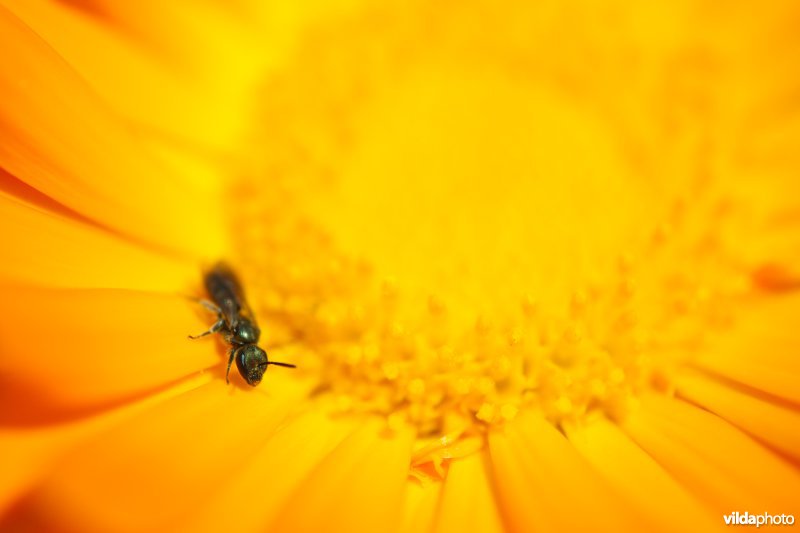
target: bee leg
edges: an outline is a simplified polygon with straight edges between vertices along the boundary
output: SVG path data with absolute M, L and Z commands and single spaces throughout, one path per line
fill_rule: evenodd
M 210 311 L 219 314 L 221 313 L 221 309 L 217 305 L 212 302 L 205 299 L 199 298 L 192 296 L 188 296 L 188 298 Z
M 229 350 L 229 357 L 226 372 L 226 384 L 229 384 L 229 374 L 232 363 L 234 359 L 235 351 L 233 347 Z
M 200 305 L 209 310 L 218 314 L 221 314 L 221 308 L 209 301 L 204 299 L 197 300 Z
M 194 301 L 206 309 L 217 314 L 221 314 L 221 308 L 212 302 L 202 298 L 190 297 Z
M 211 334 L 216 333 L 222 329 L 225 325 L 224 319 L 220 319 L 207 331 L 196 336 L 189 335 L 188 337 L 191 339 L 197 339 L 205 336 Z

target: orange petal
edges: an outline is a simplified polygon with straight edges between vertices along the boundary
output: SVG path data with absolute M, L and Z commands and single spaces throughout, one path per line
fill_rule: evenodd
M 132 243 L 82 220 L 38 192 L 0 172 L 0 224 L 8 230 L 0 231 L 0 247 L 3 251 L 3 259 L 0 263 L 0 279 L 18 283 L 69 288 L 120 288 L 170 292 L 185 291 L 200 284 L 200 267 L 194 263 L 175 260 Z
M 784 264 L 777 262 L 767 262 L 758 266 L 752 271 L 751 276 L 752 281 L 755 286 L 763 291 L 774 293 L 786 293 L 800 289 L 800 274 L 796 271 Z M 794 246 L 795 249 L 800 246 Z
M 715 374 L 767 393 L 800 404 L 800 359 L 796 355 L 800 350 L 800 338 L 795 330 L 800 313 L 800 294 L 791 294 L 780 297 L 770 298 L 754 303 L 747 313 L 738 319 L 736 326 L 708 346 L 695 364 Z
M 266 525 L 274 520 L 301 483 L 314 473 L 316 469 L 353 429 L 353 423 L 339 420 L 334 421 L 319 412 L 311 411 L 294 420 L 289 421 L 286 426 L 269 439 L 255 455 L 247 461 L 228 483 L 215 488 L 212 498 L 205 504 L 194 510 L 180 529 L 195 532 L 205 531 L 217 532 L 232 528 L 238 531 L 265 531 Z
M 676 387 L 679 395 L 717 414 L 750 434 L 757 439 L 765 442 L 784 453 L 796 459 L 800 459 L 800 416 L 799 407 L 786 404 L 782 405 L 776 400 L 765 396 L 756 391 L 749 391 L 733 384 L 728 385 L 707 377 L 691 375 L 684 375 L 678 381 Z
M 607 483 L 615 488 L 632 507 L 641 510 L 640 514 L 648 518 L 648 531 L 710 531 L 723 528 L 719 516 L 715 515 L 690 493 L 682 487 L 654 460 L 615 425 L 605 419 L 599 419 L 580 426 L 567 427 L 568 438 L 575 446 L 579 453 L 589 461 L 594 469 L 599 472 Z
M 502 533 L 504 529 L 486 470 L 486 457 L 481 453 L 477 453 L 460 460 L 453 461 L 450 465 L 444 485 L 434 530 L 438 533 L 462 533 L 466 531 L 479 531 L 483 533 Z
M 221 385 L 225 362 L 220 353 L 220 347 L 213 338 L 191 341 L 186 336 L 204 331 L 214 320 L 198 312 L 197 304 L 181 296 L 121 290 L 71 290 L 4 287 L 3 293 L 10 308 L 0 323 L 0 350 L 5 356 L 0 359 L 0 405 L 16 405 L 15 410 L 3 412 L 3 418 L 22 420 L 32 417 L 51 416 L 120 400 L 214 366 Z
M 58 2 L 39 0 L 1 0 L 3 4 L 46 41 L 119 112 L 133 121 L 206 145 L 221 147 L 230 146 L 236 133 L 242 129 L 241 121 L 248 115 L 233 106 L 240 105 L 243 99 L 225 100 L 216 96 L 202 84 L 181 75 L 179 71 L 157 61 L 159 57 L 148 55 L 149 50 L 136 44 L 117 28 L 104 23 L 96 16 L 91 16 Z
M 401 432 L 391 436 L 381 435 L 381 423 L 366 423 L 363 428 L 350 436 L 335 450 L 324 461 L 297 490 L 275 522 L 266 530 L 273 531 L 344 531 L 348 533 L 390 531 L 397 528 L 402 512 L 402 499 L 409 468 L 412 436 L 410 432 Z
M 265 389 L 245 390 L 214 382 L 176 397 L 145 412 L 69 455 L 25 504 L 28 513 L 39 518 L 46 530 L 115 531 L 139 531 L 170 530 L 188 514 L 213 495 L 215 487 L 229 478 L 231 468 L 242 468 L 262 446 L 294 406 L 303 391 L 271 396 Z
M 630 509 L 623 507 L 621 498 L 608 483 L 604 482 L 556 429 L 537 415 L 529 414 L 520 417 L 502 431 L 492 431 L 489 438 L 492 465 L 500 509 L 509 528 L 518 532 L 541 531 L 643 531 L 644 526 Z
M 4 8 L 0 6 L 0 48 L 16 52 L 0 55 L 0 165 L 15 176 L 75 211 L 137 240 L 211 259 L 223 256 L 226 248 L 224 228 L 217 196 L 198 193 L 192 186 L 192 177 L 168 172 L 142 150 L 123 123 L 108 111 L 83 82 L 40 38 Z
M 800 493 L 800 477 L 795 469 L 740 431 L 713 414 L 677 400 L 654 397 L 645 399 L 641 409 L 630 415 L 621 426 L 625 432 L 677 480 L 698 498 L 703 500 L 720 516 L 736 510 L 754 512 L 786 513 L 796 508 L 796 494 Z
M 5 464 L 0 489 L 0 516 L 16 500 L 26 493 L 51 471 L 57 461 L 92 436 L 166 400 L 205 384 L 212 379 L 210 373 L 194 377 L 164 391 L 147 397 L 140 401 L 124 405 L 122 408 L 106 412 L 100 415 L 69 422 L 64 424 L 28 427 L 8 427 L 0 428 L 0 456 L 15 459 Z
M 252 17 L 238 12 L 227 3 L 213 2 L 198 2 L 194 0 L 176 0 L 166 3 L 155 0 L 142 0 L 134 4 L 116 0 L 93 0 L 92 4 L 102 13 L 102 19 L 116 30 L 124 33 L 158 52 L 161 59 L 191 75 L 200 86 L 212 91 L 217 101 L 226 107 L 231 103 L 249 104 L 250 90 L 264 79 L 265 62 L 275 61 L 276 50 L 260 46 L 258 34 L 264 29 L 253 24 Z

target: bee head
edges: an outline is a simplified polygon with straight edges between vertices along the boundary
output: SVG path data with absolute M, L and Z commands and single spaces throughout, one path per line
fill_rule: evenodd
M 249 385 L 254 386 L 259 384 L 268 365 L 267 353 L 262 349 L 254 344 L 247 344 L 236 349 L 235 358 L 239 372 Z

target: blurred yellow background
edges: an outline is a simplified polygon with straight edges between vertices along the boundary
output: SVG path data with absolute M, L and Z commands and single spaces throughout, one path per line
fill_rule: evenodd
M 0 456 L 12 459 L 0 485 L 0 529 L 11 531 L 455 531 L 714 530 L 733 512 L 798 513 L 800 429 L 797 361 L 800 272 L 800 70 L 800 8 L 793 2 L 481 2 L 334 2 L 47 0 L 0 0 L 0 284 L 7 304 L 0 318 Z M 299 368 L 270 370 L 255 390 L 236 377 L 224 383 L 228 343 L 217 337 L 188 341 L 215 321 L 191 300 L 204 297 L 203 271 L 222 258 L 239 273 L 271 357 Z

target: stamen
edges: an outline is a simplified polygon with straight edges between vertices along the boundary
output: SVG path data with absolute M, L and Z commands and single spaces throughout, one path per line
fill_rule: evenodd
M 319 381 L 314 399 L 333 414 L 382 414 L 391 430 L 407 423 L 415 426 L 420 438 L 433 438 L 432 444 L 417 451 L 415 465 L 433 460 L 433 470 L 440 471 L 442 459 L 469 449 L 487 428 L 513 420 L 521 408 L 537 410 L 555 425 L 577 420 L 596 412 L 616 419 L 623 418 L 639 393 L 647 390 L 670 394 L 675 373 L 690 359 L 709 328 L 718 327 L 720 313 L 747 290 L 746 285 L 727 283 L 741 273 L 712 269 L 714 258 L 698 254 L 686 256 L 682 262 L 672 262 L 670 243 L 681 249 L 693 244 L 681 241 L 680 225 L 660 225 L 653 234 L 658 247 L 649 250 L 644 261 L 629 251 L 619 254 L 606 282 L 575 289 L 565 300 L 566 313 L 540 308 L 531 294 L 522 295 L 518 305 L 492 315 L 476 314 L 470 327 L 454 321 L 447 301 L 434 292 L 418 299 L 403 290 L 397 279 L 379 277 L 368 267 L 336 249 L 332 239 L 313 224 L 252 193 L 236 202 L 268 205 L 269 209 L 242 209 L 241 226 L 261 226 L 254 241 L 242 233 L 240 261 L 257 305 L 265 337 L 277 343 L 296 339 L 298 371 Z

